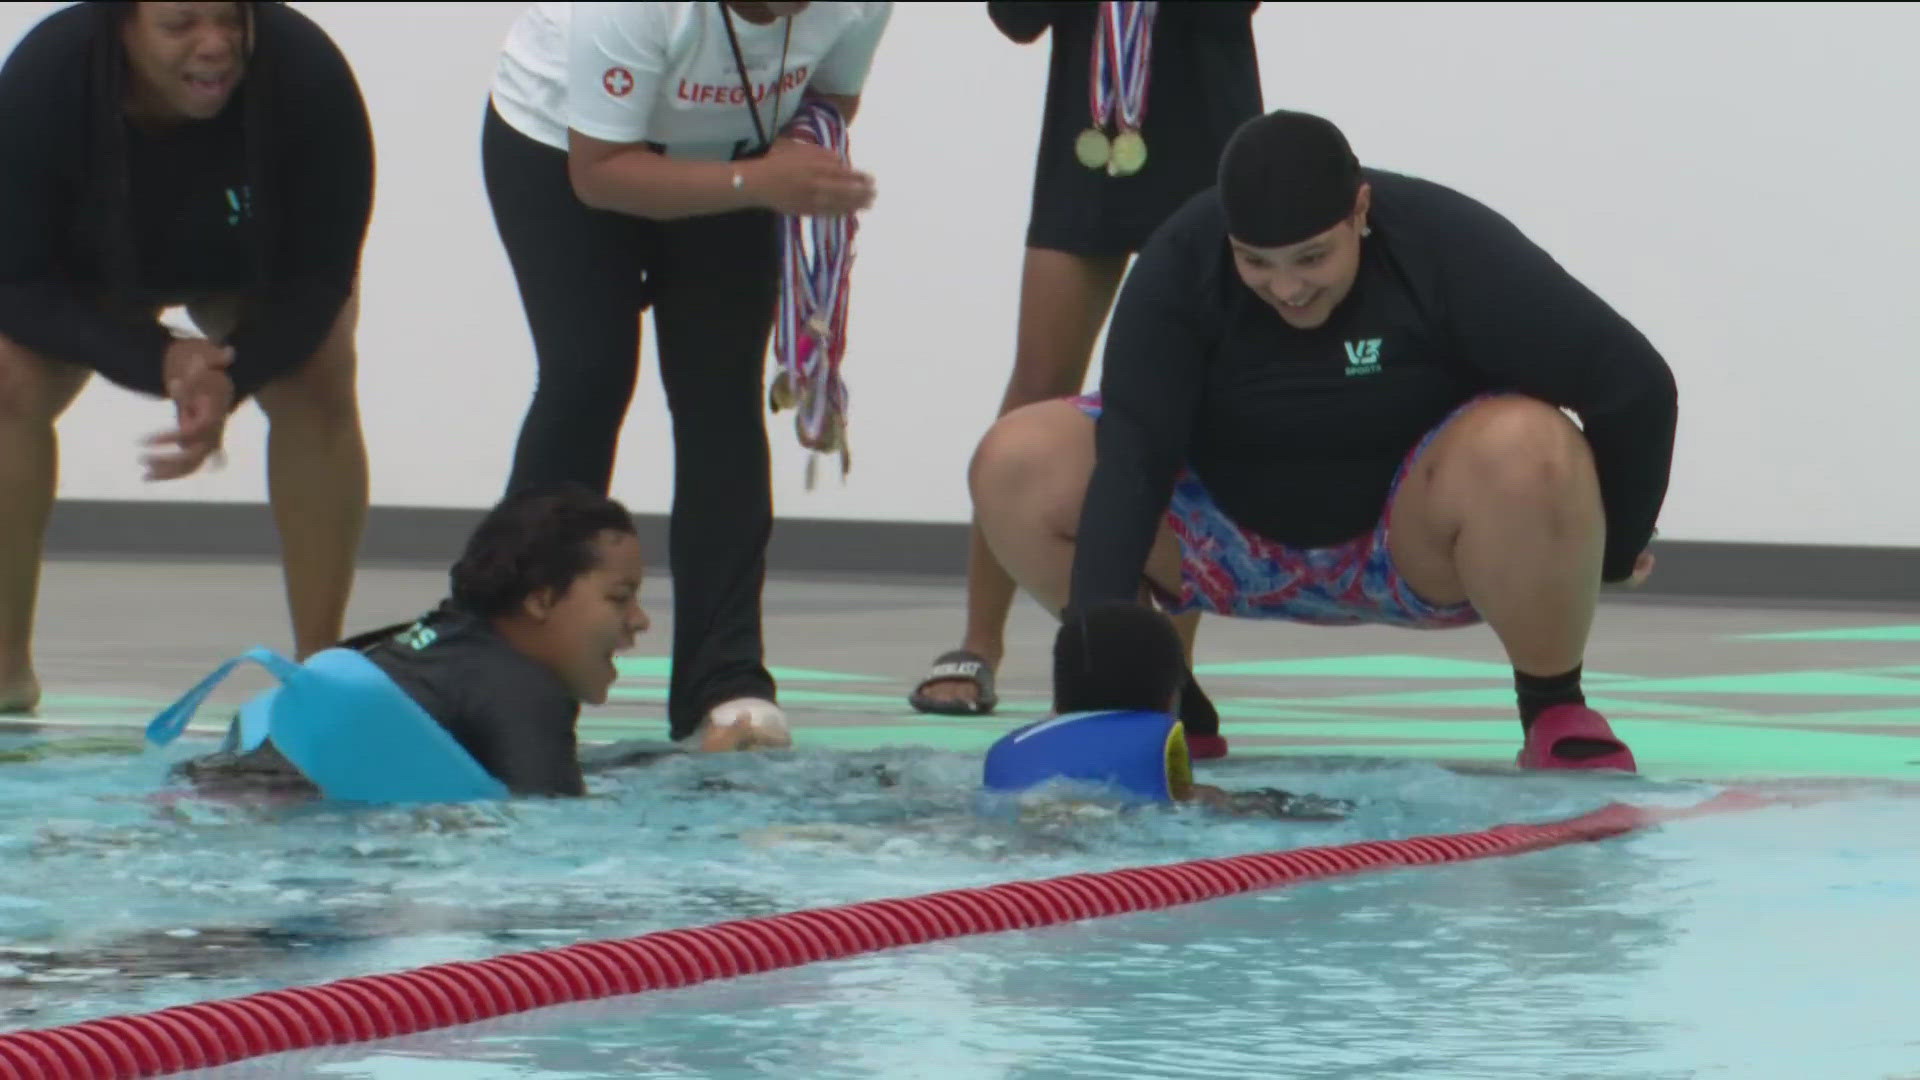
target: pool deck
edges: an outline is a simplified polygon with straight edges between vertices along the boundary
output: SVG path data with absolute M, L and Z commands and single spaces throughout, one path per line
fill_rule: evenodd
M 1665 778 L 1829 777 L 1920 780 L 1920 610 L 1895 607 L 1738 606 L 1608 598 L 1599 614 L 1587 659 L 1586 694 L 1633 746 L 1643 774 Z M 1202 622 L 1196 659 L 1202 683 L 1219 706 L 1233 753 L 1419 758 L 1489 765 L 1510 764 L 1518 742 L 1509 670 L 1492 632 L 1483 627 L 1429 633 L 1372 627 L 1332 629 L 1209 618 Z M 1000 677 L 1001 707 L 992 717 L 922 717 L 904 696 L 936 654 L 959 643 L 963 596 L 958 580 L 786 578 L 768 583 L 767 649 L 800 745 L 851 750 L 910 744 L 972 753 L 1045 708 L 1051 623 L 1030 601 L 1017 604 Z M 267 563 L 58 561 L 44 572 L 36 660 L 47 694 L 36 717 L 4 723 L 4 730 L 125 738 L 222 660 L 254 644 L 288 647 L 279 570 Z M 623 666 L 613 703 L 582 715 L 584 739 L 663 738 L 671 582 L 655 577 L 643 594 L 655 627 Z M 445 584 L 444 571 L 375 565 L 360 571 L 349 631 L 406 619 L 433 606 Z M 195 729 L 215 733 L 231 712 L 220 709 L 266 685 L 266 675 L 248 669 L 232 678 L 201 713 Z

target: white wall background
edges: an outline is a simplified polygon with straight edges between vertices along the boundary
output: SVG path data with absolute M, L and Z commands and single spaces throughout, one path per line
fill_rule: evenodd
M 1683 406 L 1679 453 L 1662 532 L 1672 539 L 1920 545 L 1920 499 L 1910 471 L 1920 458 L 1920 270 L 1920 207 L 1916 207 L 1919 5 L 1266 4 L 1255 18 L 1268 105 L 1317 110 L 1342 125 L 1365 161 L 1451 183 L 1504 211 L 1649 333 L 1678 370 Z M 991 419 L 1010 363 L 1025 215 L 1047 46 L 1017 47 L 996 34 L 979 3 L 903 3 L 877 60 L 854 137 L 856 158 L 878 176 L 881 197 L 862 225 L 849 357 L 855 463 L 845 486 L 833 469 L 808 493 L 787 413 L 774 420 L 778 510 L 785 517 L 965 522 L 964 468 L 974 441 Z M 531 348 L 481 188 L 477 134 L 496 49 L 520 5 L 304 2 L 355 64 L 373 115 L 380 166 L 375 220 L 366 254 L 360 382 L 377 504 L 480 508 L 496 497 L 532 382 Z M 155 487 L 139 480 L 137 437 L 166 424 L 167 408 L 96 382 L 63 421 L 63 498 L 255 501 L 264 497 L 262 423 L 250 408 L 233 425 L 228 470 Z M 650 341 L 616 476 L 616 492 L 637 511 L 665 511 L 671 499 L 670 441 Z M 0 42 L 10 43 L 54 4 L 0 4 Z

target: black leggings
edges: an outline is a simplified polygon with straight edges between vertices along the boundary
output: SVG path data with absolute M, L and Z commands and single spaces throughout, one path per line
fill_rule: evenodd
M 484 178 L 497 228 L 518 284 L 538 363 L 537 387 L 519 435 L 508 490 L 567 479 L 608 491 L 614 455 L 637 375 L 641 313 L 652 307 L 662 381 L 673 425 L 675 468 L 668 555 L 673 585 L 673 657 L 668 710 L 672 738 L 686 737 L 713 707 L 739 695 L 775 700 L 775 683 L 764 665 L 761 601 L 773 517 L 768 440 L 762 402 L 765 357 L 777 304 L 780 271 L 777 220 L 770 211 L 746 211 L 659 223 L 586 207 L 572 191 L 565 153 L 529 138 L 508 125 L 489 104 L 481 138 Z

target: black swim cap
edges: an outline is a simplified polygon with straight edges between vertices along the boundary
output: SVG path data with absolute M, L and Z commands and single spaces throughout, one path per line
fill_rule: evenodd
M 1302 242 L 1334 227 L 1353 212 L 1361 180 L 1359 163 L 1341 131 L 1328 120 L 1304 113 L 1278 110 L 1242 123 L 1222 152 L 1217 183 L 1230 237 L 1255 247 L 1277 247 Z
M 1162 711 L 1169 709 L 1185 683 L 1187 672 L 1183 645 L 1170 618 L 1153 607 L 1129 600 L 1112 600 L 1064 612 L 1054 645 L 1054 712 L 1059 713 L 1106 710 Z

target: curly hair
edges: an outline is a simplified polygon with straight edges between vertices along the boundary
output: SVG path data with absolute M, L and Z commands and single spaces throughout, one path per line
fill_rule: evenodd
M 1054 645 L 1053 706 L 1056 714 L 1108 710 L 1166 711 L 1174 708 L 1187 677 L 1184 649 L 1171 619 L 1153 607 L 1132 600 L 1105 601 L 1064 612 Z
M 593 543 L 603 532 L 636 533 L 631 514 L 621 503 L 575 483 L 526 488 L 505 498 L 490 511 L 471 534 L 463 554 L 450 570 L 451 594 L 454 604 L 477 616 L 491 619 L 512 610 L 530 596 L 547 589 L 564 593 L 576 579 L 598 565 Z

